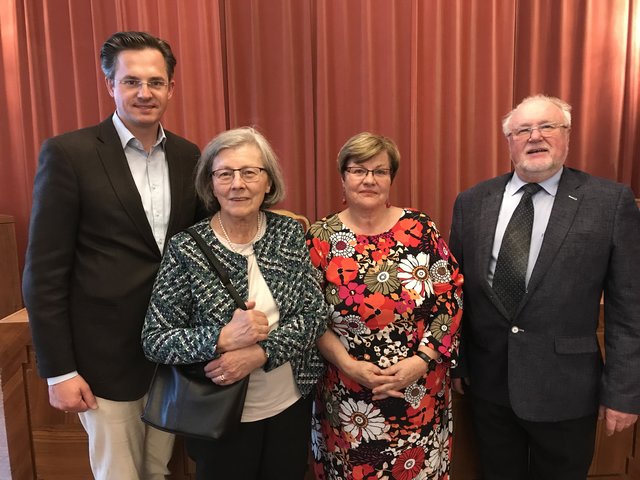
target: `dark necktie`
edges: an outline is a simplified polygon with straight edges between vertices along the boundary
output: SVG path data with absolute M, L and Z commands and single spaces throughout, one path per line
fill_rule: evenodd
M 534 215 L 532 196 L 541 189 L 540 185 L 533 183 L 528 183 L 521 188 L 523 194 L 506 228 L 496 264 L 493 280 L 493 290 L 512 317 L 525 293 L 525 281 L 528 261 Z

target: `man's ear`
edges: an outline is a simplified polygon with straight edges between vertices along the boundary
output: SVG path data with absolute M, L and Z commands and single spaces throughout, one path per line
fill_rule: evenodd
M 108 92 L 111 97 L 114 97 L 114 82 L 113 80 L 106 77 L 105 78 L 105 82 Z

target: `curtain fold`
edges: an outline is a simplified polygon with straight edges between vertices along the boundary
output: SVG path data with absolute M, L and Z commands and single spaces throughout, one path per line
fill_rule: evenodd
M 515 58 L 517 58 L 514 90 L 516 102 L 533 92 L 542 92 L 562 98 L 572 105 L 572 134 L 567 165 L 587 171 L 592 174 L 630 183 L 631 177 L 623 178 L 622 138 L 638 123 L 637 111 L 638 97 L 634 99 L 626 97 L 637 85 L 640 80 L 637 75 L 628 84 L 627 73 L 633 65 L 627 65 L 629 41 L 633 33 L 629 19 L 636 0 L 611 0 L 604 2 L 597 0 L 547 0 L 533 1 L 519 0 L 518 5 Z M 625 109 L 636 107 L 636 118 L 625 118 Z M 635 184 L 636 194 L 640 194 L 639 185 Z M 636 163 L 640 153 L 637 149 L 635 155 Z
M 195 0 L 183 1 L 169 0 L 0 0 L 0 145 L 0 212 L 15 216 L 19 251 L 24 252 L 38 148 L 46 137 L 97 123 L 114 111 L 97 59 L 101 43 L 116 30 L 143 29 L 168 40 L 177 56 L 176 91 L 162 124 L 203 147 L 216 134 L 229 127 L 256 125 L 271 142 L 282 161 L 289 196 L 281 206 L 315 219 L 341 208 L 341 185 L 335 162 L 340 147 L 351 136 L 366 129 L 395 139 L 403 158 L 392 192 L 393 203 L 427 211 L 447 237 L 453 200 L 459 191 L 512 168 L 499 119 L 526 95 L 542 92 L 562 97 L 575 106 L 569 165 L 629 184 L 640 196 L 640 0 L 395 0 Z
M 365 2 L 345 2 L 341 0 L 317 1 L 316 18 L 317 37 L 316 146 L 316 180 L 318 192 L 315 216 L 320 217 L 341 209 L 342 188 L 337 169 L 337 154 L 348 138 L 362 131 L 369 131 L 390 137 L 397 143 L 402 157 L 400 170 L 392 188 L 392 201 L 400 205 L 408 205 L 410 201 L 410 170 L 406 159 L 410 157 L 411 119 L 412 102 L 410 86 L 412 71 L 411 57 L 413 49 L 411 38 L 412 1 L 406 0 L 394 2 L 375 0 Z
M 619 159 L 620 169 L 617 179 L 622 182 L 629 184 L 635 189 L 636 197 L 640 197 L 640 0 L 634 0 L 629 3 L 628 18 L 626 27 L 627 37 L 619 40 L 625 44 L 626 56 L 624 85 L 624 95 L 621 132 L 619 132 L 621 147 Z
M 412 189 L 410 204 L 428 212 L 435 220 L 442 234 L 448 237 L 453 202 L 459 192 L 484 179 L 509 171 L 510 163 L 499 120 L 505 112 L 511 108 L 514 65 L 513 37 L 515 17 L 514 3 L 500 0 L 487 0 L 482 2 L 441 0 L 430 2 L 417 2 L 416 74 L 417 92 L 412 101 L 417 111 L 413 136 L 414 154 L 409 167 Z
M 248 125 L 256 127 L 269 140 L 280 159 L 287 189 L 287 196 L 281 207 L 302 213 L 313 219 L 316 189 L 313 173 L 314 151 L 313 63 L 311 5 L 309 1 L 289 0 L 225 0 L 226 62 L 229 103 L 228 108 L 229 128 Z

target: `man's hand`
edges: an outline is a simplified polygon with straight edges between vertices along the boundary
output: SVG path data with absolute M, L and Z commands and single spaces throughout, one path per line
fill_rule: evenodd
M 620 432 L 627 428 L 635 424 L 638 418 L 638 415 L 618 411 L 601 405 L 599 409 L 599 413 L 598 420 L 605 420 L 605 430 L 607 436 L 611 436 L 615 432 Z
M 83 412 L 89 409 L 98 409 L 97 402 L 89 386 L 81 376 L 77 375 L 75 377 L 48 387 L 50 405 L 59 410 L 67 412 Z
M 459 394 L 464 395 L 465 393 L 465 386 L 471 385 L 470 384 L 470 380 L 467 376 L 463 378 L 452 378 L 451 380 L 451 384 L 452 390 Z

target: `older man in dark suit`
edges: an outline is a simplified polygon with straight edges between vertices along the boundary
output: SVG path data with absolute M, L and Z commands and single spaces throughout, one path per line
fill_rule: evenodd
M 455 375 L 468 377 L 484 479 L 529 479 L 560 480 L 585 479 L 593 453 L 596 422 L 599 413 L 609 434 L 634 425 L 640 409 L 640 215 L 630 188 L 565 167 L 571 124 L 570 105 L 557 98 L 539 95 L 527 98 L 504 118 L 503 125 L 515 171 L 479 184 L 458 196 L 454 209 L 450 245 L 464 272 L 464 357 Z M 596 335 L 600 303 L 604 291 L 606 362 L 604 366 Z M 462 378 L 456 378 L 453 387 L 462 393 Z
M 176 61 L 167 42 L 143 32 L 118 32 L 104 43 L 100 56 L 108 90 L 116 104 L 116 112 L 101 124 L 48 139 L 42 146 L 36 178 L 23 284 L 40 374 L 48 379 L 50 405 L 67 412 L 77 412 L 88 434 L 91 466 L 96 479 L 165 479 L 174 437 L 147 427 L 139 420 L 154 366 L 146 360 L 141 347 L 141 331 L 154 279 L 168 238 L 196 221 L 197 203 L 193 185 L 193 170 L 200 152 L 195 145 L 161 128 L 160 120 L 174 91 L 173 73 Z

